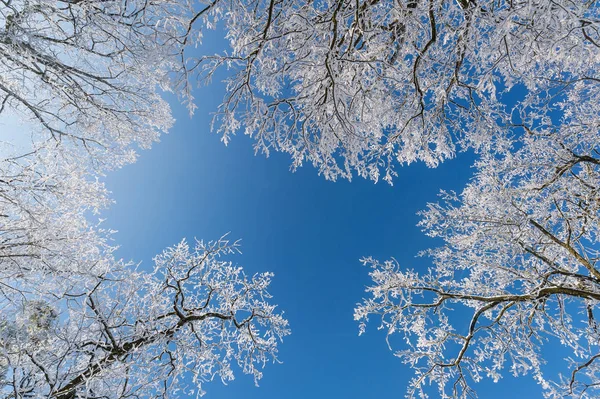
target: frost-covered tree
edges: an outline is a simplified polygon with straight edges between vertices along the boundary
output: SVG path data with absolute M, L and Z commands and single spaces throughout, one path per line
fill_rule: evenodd
M 593 90 L 586 99 L 575 96 L 565 98 L 557 112 L 563 114 L 559 121 L 548 120 L 534 127 L 524 123 L 525 131 L 512 152 L 504 155 L 486 154 L 476 163 L 476 175 L 460 195 L 444 193 L 442 202 L 429 205 L 423 213 L 421 225 L 428 235 L 442 239 L 446 244 L 427 253 L 434 263 L 428 270 L 416 271 L 400 267 L 395 261 L 380 262 L 368 257 L 363 262 L 372 268 L 371 275 L 374 285 L 367 289 L 371 296 L 356 308 L 355 316 L 364 331 L 368 317 L 379 319 L 390 338 L 399 335 L 407 344 L 395 353 L 417 372 L 409 388 L 409 397 L 421 397 L 430 383 L 437 386 L 441 397 L 465 398 L 472 392 L 472 383 L 487 377 L 497 382 L 506 371 L 518 376 L 529 374 L 541 385 L 547 398 L 571 397 L 594 398 L 600 394 L 600 327 L 598 323 L 598 307 L 600 303 L 600 123 L 597 110 L 589 106 L 598 100 L 598 90 Z M 548 375 L 545 358 L 553 345 L 563 345 L 571 355 L 564 361 L 562 376 Z
M 279 339 L 288 334 L 287 323 L 269 302 L 267 288 L 271 275 L 266 273 L 249 277 L 238 267 L 219 258 L 237 251 L 237 243 L 230 244 L 224 239 L 210 243 L 197 242 L 192 250 L 184 241 L 155 258 L 155 269 L 151 273 L 139 271 L 133 265 L 114 260 L 111 234 L 89 220 L 92 215 L 110 202 L 104 187 L 89 171 L 85 156 L 81 159 L 61 145 L 50 147 L 48 143 L 30 154 L 0 161 L 0 360 L 0 398 L 59 398 L 100 397 L 121 398 L 139 395 L 146 397 L 180 397 L 202 392 L 201 384 L 218 376 L 224 381 L 232 379 L 235 367 L 259 380 L 262 366 L 275 357 Z
M 21 119 L 29 121 L 34 128 L 34 141 L 50 140 L 67 146 L 72 150 L 77 148 L 85 150 L 98 168 L 113 168 L 133 160 L 133 146 L 147 147 L 172 125 L 172 119 L 169 107 L 156 91 L 161 87 L 166 90 L 165 78 L 174 61 L 181 57 L 179 41 L 189 22 L 189 4 L 185 1 L 136 1 L 76 0 L 53 1 L 41 0 L 2 0 L 0 4 L 0 116 L 9 113 Z
M 292 155 L 294 167 L 310 161 L 328 178 L 351 177 L 353 173 L 376 180 L 381 176 L 391 182 L 395 165 L 421 160 L 433 167 L 462 148 L 503 148 L 505 135 L 513 135 L 513 109 L 506 107 L 504 93 L 516 87 L 525 89 L 529 97 L 518 104 L 524 107 L 558 91 L 568 91 L 596 85 L 599 54 L 598 8 L 595 1 L 541 0 L 327 0 L 308 3 L 294 0 L 239 0 L 233 1 L 13 0 L 0 2 L 0 104 L 0 113 L 11 110 L 36 123 L 46 138 L 73 143 L 93 154 L 99 166 L 110 167 L 132 161 L 132 145 L 148 146 L 173 123 L 166 103 L 159 98 L 158 88 L 175 91 L 193 112 L 193 79 L 210 79 L 219 67 L 230 68 L 226 95 L 215 121 L 225 140 L 241 128 L 256 139 L 256 151 L 283 151 Z M 220 54 L 204 55 L 195 49 L 207 28 L 222 28 L 231 46 Z M 551 115 L 540 108 L 537 118 L 547 118 Z
M 108 265 L 103 261 L 104 252 L 112 252 L 108 240 L 110 232 L 104 231 L 86 218 L 107 206 L 110 202 L 103 185 L 82 166 L 85 162 L 61 150 L 61 145 L 52 148 L 48 146 L 26 155 L 0 160 L 0 292 L 7 290 L 9 280 L 35 280 L 46 274 L 75 273 L 104 273 Z
M 203 394 L 203 383 L 217 377 L 224 381 L 232 380 L 236 369 L 260 379 L 262 367 L 269 361 L 276 360 L 277 346 L 282 337 L 288 334 L 287 322 L 269 301 L 268 287 L 271 276 L 268 272 L 247 277 L 241 268 L 219 258 L 237 250 L 237 245 L 221 239 L 210 243 L 197 242 L 192 249 L 184 242 L 166 250 L 155 258 L 155 272 L 149 273 L 131 271 L 131 265 L 115 264 L 109 272 L 96 276 L 67 276 L 72 288 L 58 296 L 54 289 L 14 293 L 1 299 L 2 313 L 0 324 L 0 395 L 5 398 L 54 398 L 58 399 L 154 397 L 159 398 L 189 397 Z M 51 276 L 39 284 L 51 287 L 57 282 L 49 280 L 66 277 Z
M 93 154 L 99 166 L 110 167 L 132 161 L 132 144 L 146 147 L 173 123 L 166 103 L 159 98 L 158 88 L 175 91 L 193 112 L 193 79 L 210 79 L 219 67 L 230 68 L 226 96 L 215 121 L 225 140 L 241 128 L 256 139 L 256 151 L 283 151 L 292 155 L 294 167 L 310 161 L 328 178 L 351 177 L 353 173 L 376 180 L 381 176 L 391 182 L 395 165 L 421 160 L 433 167 L 462 148 L 504 148 L 506 135 L 513 135 L 514 110 L 506 107 L 504 93 L 516 87 L 525 89 L 529 97 L 518 104 L 524 107 L 556 92 L 596 85 L 599 53 L 598 8 L 595 1 L 539 0 L 358 0 L 327 0 L 309 3 L 293 0 L 239 0 L 233 1 L 13 0 L 0 2 L 0 72 L 0 112 L 11 110 L 36 123 L 46 138 L 73 143 Z M 223 30 L 231 46 L 220 54 L 204 55 L 194 49 L 201 41 L 204 30 L 217 27 Z M 549 114 L 540 108 L 537 118 L 549 118 Z
M 225 139 L 240 129 L 255 138 L 258 152 L 281 151 L 291 154 L 294 168 L 305 162 L 313 163 L 328 179 L 350 178 L 354 173 L 375 180 L 382 177 L 391 182 L 395 165 L 421 160 L 432 166 L 454 155 L 457 150 L 471 147 L 481 150 L 506 147 L 504 137 L 514 135 L 513 110 L 505 106 L 505 94 L 513 88 L 525 89 L 528 95 L 519 105 L 526 108 L 529 101 L 540 102 L 546 95 L 598 85 L 597 71 L 600 58 L 599 9 L 596 1 L 544 0 L 327 0 L 310 2 L 291 0 L 214 0 L 203 17 L 208 21 L 221 20 L 232 48 L 225 54 L 188 59 L 187 70 L 209 78 L 220 65 L 230 68 L 232 75 L 227 81 L 227 91 L 215 124 Z M 536 118 L 551 117 L 543 108 Z

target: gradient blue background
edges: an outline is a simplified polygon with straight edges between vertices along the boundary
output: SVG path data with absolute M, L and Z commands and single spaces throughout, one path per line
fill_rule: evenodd
M 117 229 L 116 242 L 121 245 L 118 256 L 150 266 L 154 255 L 184 238 L 216 239 L 229 231 L 231 239 L 242 238 L 242 254 L 233 259 L 249 273 L 272 271 L 276 274 L 270 292 L 291 323 L 292 333 L 282 344 L 279 357 L 283 364 L 268 365 L 258 388 L 254 387 L 252 378 L 238 373 L 235 381 L 224 387 L 218 380 L 206 385 L 207 398 L 285 399 L 306 398 L 402 398 L 413 372 L 391 353 L 374 319 L 364 336 L 358 337 L 358 325 L 353 320 L 353 308 L 365 295 L 364 288 L 369 285 L 368 270 L 358 262 L 362 256 L 372 256 L 382 260 L 394 257 L 404 266 L 418 269 L 427 267 L 429 260 L 415 257 L 418 251 L 437 244 L 419 231 L 417 212 L 436 199 L 440 189 L 460 191 L 471 175 L 472 154 L 463 154 L 433 170 L 419 164 L 397 169 L 400 175 L 391 187 L 383 182 L 377 184 L 358 178 L 353 181 L 327 182 L 309 165 L 294 173 L 289 171 L 290 159 L 286 154 L 274 154 L 268 159 L 261 155 L 254 156 L 251 139 L 238 134 L 226 148 L 217 135 L 209 131 L 211 113 L 215 111 L 225 92 L 218 76 L 212 84 L 196 91 L 199 109 L 191 120 L 175 98 L 171 99 L 177 123 L 172 131 L 150 150 L 142 152 L 138 162 L 109 175 L 106 180 L 116 202 L 104 215 L 106 227 Z M 529 377 L 517 379 L 507 375 L 498 385 L 487 382 L 475 385 L 480 398 L 540 398 L 541 390 Z M 224 44 L 217 39 L 209 39 L 208 53 Z M 433 390 L 430 398 L 439 397 Z

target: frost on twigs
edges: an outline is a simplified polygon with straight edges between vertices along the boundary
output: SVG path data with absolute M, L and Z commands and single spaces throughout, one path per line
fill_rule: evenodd
M 420 161 L 432 167 L 466 149 L 506 151 L 507 139 L 520 132 L 512 117 L 530 101 L 515 97 L 507 102 L 507 93 L 525 88 L 535 102 L 552 93 L 596 87 L 600 57 L 599 8 L 595 2 L 507 0 L 329 0 L 310 2 L 295 0 L 218 0 L 211 3 L 207 14 L 223 23 L 231 49 L 220 54 L 202 56 L 190 63 L 187 72 L 209 80 L 221 66 L 229 70 L 226 94 L 214 124 L 226 141 L 239 130 L 254 138 L 256 152 L 282 151 L 291 155 L 293 169 L 309 162 L 328 179 L 347 178 L 357 175 L 376 181 L 380 178 L 391 182 L 396 173 L 395 166 Z M 534 118 L 552 118 L 548 109 L 539 109 Z M 587 102 L 589 107 L 596 108 L 597 103 Z
M 51 276 L 59 277 L 63 274 L 87 274 L 98 275 L 106 272 L 110 266 L 103 253 L 110 253 L 113 249 L 110 244 L 111 231 L 104 230 L 101 224 L 91 221 L 96 214 L 110 204 L 106 189 L 86 168 L 80 158 L 59 146 L 47 146 L 24 156 L 0 159 L 0 283 L 19 280 L 21 284 L 42 284 Z M 88 219 L 85 215 L 94 215 Z
M 86 154 L 99 171 L 117 167 L 135 160 L 135 149 L 148 147 L 174 123 L 168 105 L 160 96 L 159 88 L 176 94 L 192 114 L 195 109 L 193 88 L 196 81 L 209 82 L 222 67 L 228 70 L 225 96 L 213 123 L 226 143 L 239 129 L 254 138 L 256 152 L 283 151 L 292 156 L 292 169 L 311 162 L 327 179 L 361 177 L 392 182 L 397 166 L 419 161 L 433 167 L 463 150 L 506 152 L 508 140 L 521 130 L 516 115 L 525 109 L 534 121 L 552 119 L 551 109 L 542 107 L 533 112 L 529 106 L 559 92 L 579 93 L 596 87 L 600 59 L 599 12 L 596 3 L 561 0 L 480 0 L 327 0 L 309 3 L 298 0 L 254 0 L 74 1 L 14 0 L 0 4 L 0 115 L 9 110 L 38 127 L 38 138 L 49 139 Z M 211 55 L 198 48 L 206 29 L 223 29 L 230 47 Z M 507 93 L 524 89 L 527 97 L 507 99 Z
M 159 87 L 167 88 L 165 78 L 178 56 L 178 41 L 189 20 L 187 1 L 112 1 L 96 0 L 76 1 L 14 0 L 0 2 L 0 116 L 10 114 L 30 123 L 34 131 L 21 133 L 33 136 L 36 143 L 49 140 L 87 156 L 82 159 L 98 170 L 113 169 L 134 160 L 136 147 L 147 148 L 169 129 L 173 122 L 169 106 L 160 96 Z
M 267 362 L 276 361 L 277 347 L 281 339 L 289 333 L 287 322 L 269 301 L 271 297 L 267 290 L 272 275 L 268 273 L 246 276 L 241 268 L 220 258 L 237 250 L 237 245 L 223 239 L 213 242 L 196 241 L 193 249 L 184 241 L 155 257 L 155 269 L 150 274 L 132 270 L 131 265 L 114 264 L 110 272 L 96 277 L 71 277 L 79 282 L 74 289 L 59 296 L 24 292 L 17 295 L 5 295 L 2 299 L 3 309 L 13 311 L 16 316 L 11 319 L 4 311 L 0 325 L 1 366 L 11 378 L 1 380 L 0 392 L 10 396 L 15 391 L 19 397 L 67 399 L 77 397 L 125 398 L 134 396 L 164 398 L 199 396 L 203 394 L 203 383 L 218 378 L 225 382 L 232 380 L 236 369 L 253 376 L 256 382 L 262 377 L 261 370 Z
M 464 398 L 474 393 L 475 383 L 486 377 L 497 382 L 506 372 L 516 376 L 531 375 L 540 386 L 546 398 L 595 398 L 599 396 L 600 362 L 598 307 L 600 300 L 600 158 L 598 134 L 600 127 L 596 113 L 588 108 L 587 101 L 566 101 L 561 105 L 562 119 L 559 127 L 548 121 L 526 131 L 516 144 L 514 152 L 503 156 L 488 154 L 477 163 L 476 175 L 459 196 L 444 192 L 441 203 L 432 204 L 423 212 L 421 225 L 428 235 L 443 239 L 446 245 L 427 251 L 434 264 L 426 271 L 408 271 L 393 261 L 382 262 L 369 258 L 363 260 L 371 269 L 372 286 L 367 289 L 370 297 L 357 307 L 355 316 L 364 332 L 368 318 L 377 318 L 390 336 L 399 335 L 406 344 L 395 353 L 416 372 L 408 391 L 408 397 L 426 397 L 432 384 L 438 388 L 437 396 L 448 398 Z M 551 368 L 564 371 L 556 379 L 545 370 L 547 342 L 563 345 L 572 356 Z M 595 91 L 586 100 L 598 99 Z

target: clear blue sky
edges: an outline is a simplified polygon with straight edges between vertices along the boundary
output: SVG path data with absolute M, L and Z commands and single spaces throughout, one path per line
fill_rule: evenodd
M 254 156 L 251 139 L 238 134 L 227 148 L 219 141 L 220 137 L 209 131 L 210 113 L 215 111 L 223 95 L 222 86 L 216 83 L 197 92 L 199 109 L 191 120 L 182 107 L 173 102 L 177 123 L 172 132 L 151 150 L 142 152 L 138 162 L 108 176 L 107 183 L 117 203 L 105 214 L 107 227 L 117 229 L 116 242 L 121 245 L 120 256 L 150 265 L 152 256 L 184 238 L 215 239 L 230 231 L 230 238 L 241 238 L 243 254 L 234 258 L 249 274 L 271 270 L 276 274 L 271 289 L 274 299 L 290 320 L 292 333 L 281 345 L 280 358 L 283 364 L 268 365 L 259 388 L 255 388 L 251 377 L 237 373 L 237 379 L 225 387 L 217 381 L 206 385 L 207 398 L 221 399 L 370 398 L 403 398 L 412 371 L 388 350 L 383 334 L 373 322 L 366 334 L 359 338 L 357 325 L 353 320 L 353 307 L 365 296 L 364 289 L 369 283 L 368 270 L 358 263 L 361 256 L 373 256 L 382 260 L 394 256 L 404 267 L 427 268 L 428 259 L 415 258 L 416 252 L 436 244 L 420 232 L 416 212 L 424 208 L 428 201 L 435 201 L 440 188 L 460 190 L 470 177 L 472 157 L 464 154 L 433 170 L 419 164 L 399 169 L 400 174 L 393 187 L 382 182 L 377 184 L 363 180 L 327 182 L 309 165 L 294 173 L 289 171 L 290 159 L 284 154 L 274 154 L 269 158 Z M 499 384 L 483 383 L 476 386 L 480 398 L 540 398 L 542 393 L 530 377 L 517 379 L 507 376 Z

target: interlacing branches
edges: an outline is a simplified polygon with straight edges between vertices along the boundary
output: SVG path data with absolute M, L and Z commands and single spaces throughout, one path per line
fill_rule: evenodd
M 289 333 L 286 320 L 268 302 L 269 272 L 247 277 L 240 268 L 218 258 L 237 250 L 237 243 L 232 244 L 224 239 L 214 242 L 197 242 L 193 250 L 184 242 L 167 250 L 155 258 L 156 268 L 153 274 L 131 272 L 129 265 L 119 271 L 116 264 L 110 273 L 78 285 L 79 293 L 71 292 L 58 299 L 49 297 L 44 301 L 21 300 L 16 319 L 3 321 L 5 326 L 12 324 L 43 335 L 43 339 L 21 334 L 18 339 L 5 339 L 1 342 L 6 359 L 7 375 L 14 375 L 12 380 L 4 380 L 0 391 L 4 397 L 46 397 L 60 399 L 87 397 L 127 398 L 133 396 L 158 397 L 176 397 L 178 392 L 202 394 L 202 383 L 218 377 L 225 381 L 233 379 L 234 364 L 257 380 L 261 378 L 261 369 L 267 361 L 276 360 L 278 342 Z M 32 325 L 33 319 L 19 316 L 39 302 L 53 312 L 48 322 Z
M 367 290 L 373 295 L 357 308 L 355 316 L 364 332 L 369 315 L 377 315 L 390 336 L 401 334 L 406 337 L 409 347 L 396 353 L 415 369 L 416 375 L 409 390 L 409 397 L 424 395 L 424 387 L 430 383 L 436 384 L 442 397 L 464 398 L 472 394 L 473 383 L 487 377 L 497 381 L 508 366 L 515 375 L 532 374 L 549 398 L 572 397 L 592 398 L 598 395 L 599 368 L 597 362 L 600 340 L 596 315 L 600 296 L 600 249 L 598 240 L 600 209 L 600 154 L 598 150 L 598 123 L 576 103 L 564 106 L 564 125 L 532 128 L 518 141 L 519 149 L 502 157 L 491 154 L 478 161 L 476 177 L 459 196 L 445 192 L 443 204 L 431 204 L 423 214 L 422 226 L 429 235 L 442 238 L 446 245 L 428 252 L 434 266 L 423 274 L 403 269 L 394 261 L 382 263 L 370 258 L 364 260 L 372 269 L 373 286 Z M 546 375 L 544 367 L 547 341 L 566 346 L 571 353 L 560 377 Z
M 521 128 L 515 127 L 514 115 L 520 111 L 505 106 L 503 94 L 512 89 L 528 88 L 530 97 L 520 103 L 532 119 L 550 118 L 550 113 L 540 107 L 535 114 L 528 107 L 530 101 L 536 103 L 564 88 L 565 80 L 587 82 L 597 78 L 598 8 L 595 1 L 580 3 L 551 0 L 536 1 L 378 0 L 334 0 L 309 3 L 291 0 L 212 2 L 209 15 L 221 15 L 232 49 L 224 54 L 206 55 L 190 60 L 185 74 L 209 80 L 220 67 L 229 68 L 233 75 L 227 79 L 227 93 L 214 123 L 226 142 L 240 129 L 256 139 L 256 152 L 284 151 L 293 157 L 293 169 L 309 161 L 328 179 L 351 178 L 353 174 L 376 180 L 382 177 L 391 182 L 395 165 L 421 161 L 433 166 L 454 155 L 457 149 L 506 150 L 506 138 L 519 134 Z M 569 90 L 588 90 L 584 85 L 569 85 Z M 180 87 L 186 87 L 188 80 L 181 78 Z

